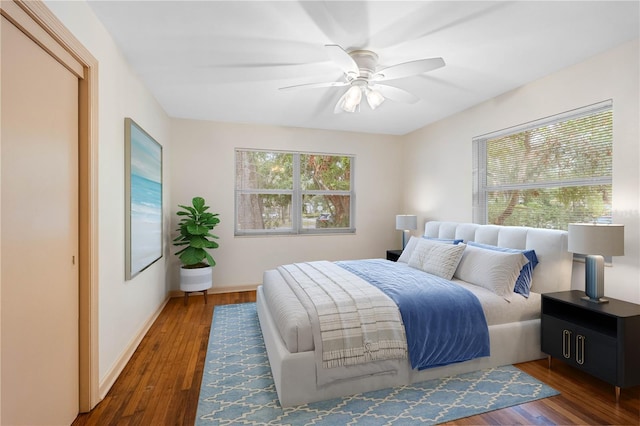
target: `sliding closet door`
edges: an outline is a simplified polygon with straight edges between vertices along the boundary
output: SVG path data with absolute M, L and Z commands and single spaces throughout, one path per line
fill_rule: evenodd
M 79 401 L 78 286 L 78 79 L 3 17 L 1 35 L 1 214 L 2 296 L 1 316 L 2 354 L 1 359 L 2 415 L 1 424 L 55 425 L 70 424 L 77 417 Z

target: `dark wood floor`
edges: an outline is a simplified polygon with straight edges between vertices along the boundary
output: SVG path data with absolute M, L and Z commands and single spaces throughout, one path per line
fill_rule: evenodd
M 130 361 L 105 398 L 91 413 L 79 415 L 73 425 L 194 425 L 212 315 L 215 305 L 255 302 L 255 292 L 240 292 L 219 295 L 208 295 L 208 305 L 203 304 L 203 296 L 192 296 L 185 307 L 182 298 L 171 299 L 166 306 L 143 340 Z M 521 425 L 541 424 L 545 425 L 592 424 L 640 425 L 640 387 L 623 389 L 620 400 L 616 403 L 613 387 L 605 383 L 555 360 L 552 369 L 548 370 L 546 359 L 516 365 L 522 370 L 560 391 L 561 395 L 455 421 L 448 424 L 469 425 Z

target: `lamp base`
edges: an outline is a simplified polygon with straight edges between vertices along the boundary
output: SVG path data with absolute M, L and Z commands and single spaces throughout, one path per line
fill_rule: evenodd
M 595 303 L 606 303 L 604 302 L 597 302 L 604 298 L 604 260 L 603 256 L 597 255 L 587 255 L 585 258 L 585 292 L 588 300 Z
M 609 300 L 605 298 L 597 298 L 595 299 L 588 296 L 584 296 L 580 299 L 590 302 L 600 304 L 604 304 L 609 302 Z

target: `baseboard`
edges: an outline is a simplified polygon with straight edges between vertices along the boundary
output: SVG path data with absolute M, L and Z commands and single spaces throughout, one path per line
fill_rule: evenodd
M 119 357 L 118 359 L 100 382 L 98 391 L 100 400 L 103 400 L 133 355 L 142 340 L 148 331 L 160 314 L 170 299 L 169 295 L 156 311 L 142 326 L 131 340 Z
M 252 291 L 256 291 L 258 286 L 262 284 L 247 284 L 249 285 L 237 286 L 215 287 L 208 290 L 207 293 L 210 294 L 216 294 L 237 292 Z M 173 298 L 178 297 L 183 297 L 184 293 L 179 290 L 173 290 L 169 292 L 169 297 Z
M 148 331 L 160 314 L 170 299 L 174 297 L 183 297 L 184 293 L 181 291 L 174 290 L 169 292 L 165 300 L 148 320 L 143 325 L 129 343 L 121 354 L 118 359 L 100 382 L 98 392 L 100 401 L 104 399 L 111 388 L 133 355 L 138 346 Z M 213 294 L 248 291 L 255 291 L 260 284 L 248 284 L 250 285 L 238 286 L 217 287 L 208 290 L 208 294 Z

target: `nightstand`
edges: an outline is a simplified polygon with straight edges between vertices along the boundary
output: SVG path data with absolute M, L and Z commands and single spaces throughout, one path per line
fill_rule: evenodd
M 541 350 L 549 356 L 549 367 L 551 367 L 551 357 L 557 358 L 571 365 L 615 386 L 616 400 L 619 400 L 620 389 L 640 385 L 640 346 L 637 341 L 640 336 L 640 305 L 609 298 L 609 303 L 598 304 L 583 300 L 584 292 L 574 290 L 565 292 L 547 293 L 542 295 L 541 336 Z
M 387 250 L 386 253 L 386 259 L 392 261 L 397 261 L 400 256 L 401 255 L 403 250 Z

